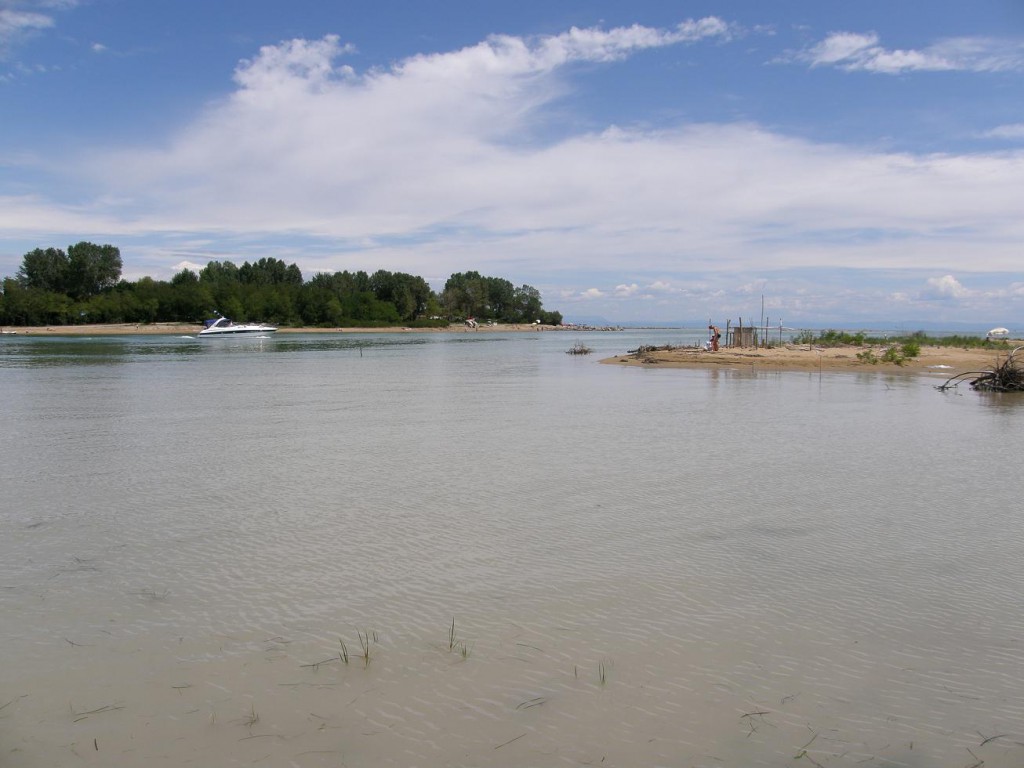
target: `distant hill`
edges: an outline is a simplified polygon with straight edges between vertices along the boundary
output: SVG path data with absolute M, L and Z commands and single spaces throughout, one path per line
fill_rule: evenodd
M 1017 324 L 994 320 L 986 322 L 930 322 L 884 319 L 866 321 L 858 320 L 825 320 L 810 322 L 784 321 L 784 327 L 805 330 L 829 330 L 874 331 L 880 333 L 891 333 L 910 334 L 916 331 L 924 331 L 933 334 L 974 334 L 983 335 L 992 328 L 999 326 L 1010 328 L 1012 334 L 1024 331 L 1024 323 Z M 638 320 L 622 321 L 594 315 L 567 315 L 563 321 L 567 324 L 602 326 L 617 326 L 625 328 L 673 328 L 698 329 L 707 327 L 707 319 L 671 320 Z M 724 321 L 719 321 L 719 325 L 724 328 Z M 777 327 L 777 319 L 772 326 Z

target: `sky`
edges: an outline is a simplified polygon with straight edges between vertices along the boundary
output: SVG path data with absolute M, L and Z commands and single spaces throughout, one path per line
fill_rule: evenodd
M 452 273 L 471 270 L 539 288 L 545 306 L 571 319 L 597 318 L 621 323 L 760 319 L 797 327 L 894 323 L 1024 327 L 1024 0 L 877 0 L 565 1 L 395 0 L 0 0 L 0 277 L 15 275 L 27 251 L 88 241 L 119 246 L 126 279 L 169 279 L 183 268 L 200 269 L 212 260 L 240 263 L 267 257 L 298 264 L 307 280 L 318 272 L 383 269 L 422 276 L 438 291 Z

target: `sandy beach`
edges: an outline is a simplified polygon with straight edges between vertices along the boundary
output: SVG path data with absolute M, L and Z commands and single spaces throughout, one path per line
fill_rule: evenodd
M 811 345 L 789 345 L 767 349 L 743 348 L 724 348 L 716 353 L 692 347 L 660 349 L 632 354 L 627 353 L 603 360 L 603 363 L 634 366 L 684 368 L 717 368 L 739 370 L 781 371 L 874 372 L 913 374 L 950 374 L 988 370 L 1005 358 L 1007 353 L 1022 342 L 1009 341 L 1005 350 L 924 346 L 917 357 L 906 360 L 902 365 L 882 362 L 872 363 L 857 356 L 870 350 L 879 359 L 886 349 L 878 345 L 827 347 Z

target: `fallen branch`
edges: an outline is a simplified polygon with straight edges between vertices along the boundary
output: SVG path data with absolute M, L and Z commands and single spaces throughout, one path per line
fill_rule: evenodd
M 942 391 L 955 387 L 963 380 L 971 376 L 975 377 L 969 381 L 971 388 L 978 391 L 995 392 L 1024 392 L 1024 369 L 1015 360 L 1014 355 L 1022 347 L 1017 347 L 1008 354 L 1006 360 L 1000 363 L 997 358 L 996 365 L 989 371 L 973 371 L 957 374 L 937 388 Z

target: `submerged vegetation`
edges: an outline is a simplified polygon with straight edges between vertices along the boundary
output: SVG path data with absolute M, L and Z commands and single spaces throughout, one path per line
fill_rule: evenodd
M 467 642 L 458 637 L 455 626 L 455 618 L 453 617 L 449 630 L 448 637 L 448 652 L 458 651 L 463 660 L 468 659 L 470 652 Z
M 517 287 L 504 278 L 484 276 L 474 271 L 452 274 L 439 294 L 421 277 L 387 270 L 319 273 L 306 281 L 297 265 L 268 257 L 238 266 L 230 261 L 211 261 L 197 272 L 185 267 L 167 282 L 147 277 L 134 281 L 121 280 L 122 261 L 118 247 L 81 242 L 66 249 L 38 248 L 26 254 L 15 277 L 5 277 L 0 284 L 0 325 L 16 326 L 109 323 L 202 322 L 218 313 L 239 321 L 264 321 L 281 325 L 327 327 L 443 326 L 454 320 L 473 318 L 499 322 L 561 324 L 561 313 L 543 310 L 540 292 L 529 284 Z

